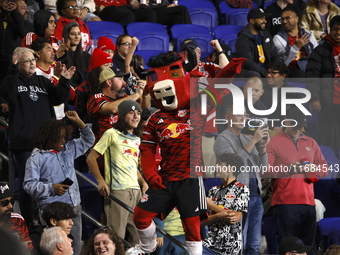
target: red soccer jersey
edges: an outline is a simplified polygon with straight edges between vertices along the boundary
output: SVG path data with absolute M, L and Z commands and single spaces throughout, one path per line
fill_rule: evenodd
M 105 115 L 101 113 L 101 107 L 106 103 L 115 101 L 116 99 L 111 98 L 102 93 L 100 93 L 94 95 L 90 97 L 87 103 L 87 110 L 88 114 L 91 118 L 95 118 L 98 119 L 99 127 L 99 133 L 94 135 L 96 135 L 98 141 L 105 131 L 113 127 L 111 126 L 118 121 L 118 115 L 116 114 Z
M 20 214 L 16 213 L 11 213 L 10 230 L 11 231 L 16 234 L 21 242 L 26 243 L 27 243 L 27 247 L 30 251 L 31 250 L 33 249 L 33 245 L 29 235 L 28 229 L 24 219 Z
M 24 38 L 23 38 L 20 46 L 23 47 L 30 48 L 32 42 L 38 38 L 39 38 L 39 36 L 32 32 L 28 32 Z M 58 39 L 54 36 L 51 36 L 51 37 L 47 39 L 51 41 L 51 45 L 55 52 L 56 51 L 57 51 L 59 47 L 59 43 Z

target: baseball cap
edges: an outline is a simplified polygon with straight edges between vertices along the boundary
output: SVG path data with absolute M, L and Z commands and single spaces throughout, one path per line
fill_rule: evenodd
M 296 107 L 292 107 L 292 108 L 288 110 L 286 115 L 286 119 L 293 119 L 297 122 L 297 126 L 302 127 L 307 127 L 306 116 L 302 113 L 300 109 Z
M 296 237 L 292 236 L 288 237 L 287 237 L 281 240 L 279 244 L 279 254 L 285 254 L 286 252 L 290 252 L 295 251 L 299 253 L 307 252 L 311 250 L 312 248 L 312 246 L 305 245 L 302 241 L 302 240 Z
M 99 82 L 101 83 L 114 77 L 123 77 L 131 75 L 128 73 L 123 73 L 120 71 L 115 67 L 109 67 L 111 68 L 106 68 L 100 73 L 99 78 Z
M 135 101 L 131 100 L 126 100 L 124 101 L 118 105 L 118 117 L 124 116 L 127 112 L 137 110 L 140 112 L 142 112 L 140 105 Z
M 95 48 L 93 52 L 90 60 L 90 64 L 88 70 L 89 71 L 90 71 L 104 64 L 108 63 L 112 63 L 112 59 L 111 59 L 110 55 L 98 48 Z
M 183 40 L 181 43 L 180 47 L 181 51 L 184 50 L 184 49 L 189 47 L 193 49 L 199 48 L 199 45 L 196 40 L 191 38 L 186 38 L 188 39 Z
M 262 10 L 264 9 L 258 8 L 253 8 L 255 9 L 251 9 L 248 13 L 247 18 L 248 22 L 250 19 L 257 19 L 263 17 L 268 17 L 272 15 L 270 13 L 266 13 Z
M 116 47 L 110 38 L 104 36 L 100 36 L 98 39 L 97 44 L 97 48 L 98 48 L 102 50 L 111 49 L 111 50 L 116 51 Z
M 9 186 L 7 182 L 0 182 L 0 199 L 8 197 L 12 197 L 13 195 L 13 191 Z

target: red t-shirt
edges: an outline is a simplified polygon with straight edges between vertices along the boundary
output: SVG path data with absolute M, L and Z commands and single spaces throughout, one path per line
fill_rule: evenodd
M 127 0 L 95 0 L 95 4 L 98 5 L 102 5 L 106 7 L 109 6 L 125 6 L 129 3 L 128 2 Z

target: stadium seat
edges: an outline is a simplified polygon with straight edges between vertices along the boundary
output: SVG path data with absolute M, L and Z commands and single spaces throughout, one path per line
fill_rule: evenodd
M 153 50 L 136 50 L 135 53 L 137 55 L 139 55 L 143 57 L 144 61 L 144 67 L 146 68 L 150 68 L 147 65 L 147 63 L 150 57 L 152 56 L 156 56 L 161 53 L 165 52 L 167 51 Z
M 267 245 L 267 254 L 278 254 L 278 250 L 279 236 L 278 227 L 276 222 L 276 218 L 273 216 L 265 218 L 262 221 L 262 226 L 264 235 L 266 239 Z
M 217 26 L 217 20 L 218 16 L 217 12 L 213 3 L 209 1 L 199 0 L 195 1 L 185 1 L 180 3 L 180 5 L 186 6 L 189 12 L 189 14 L 191 18 L 192 24 L 202 25 L 207 27 L 210 31 L 213 31 L 213 27 Z
M 247 16 L 250 9 L 235 9 L 237 10 L 228 11 L 226 14 L 226 18 L 228 21 L 227 25 L 228 24 L 233 25 L 243 26 L 243 27 L 247 25 L 248 23 Z
M 336 232 L 339 233 L 340 231 L 340 217 L 328 217 L 330 218 L 325 218 L 319 221 L 318 225 L 319 227 L 320 234 L 322 241 L 323 250 L 325 250 L 332 244 L 331 240 L 332 239 L 328 237 L 334 236 L 332 237 L 337 236 L 333 234 Z M 339 235 L 338 238 L 339 240 Z
M 231 35 L 226 35 L 221 38 L 220 39 L 220 43 L 224 43 L 230 46 L 232 50 L 232 53 L 236 54 L 236 48 L 235 48 L 237 37 L 237 35 L 233 34 L 229 34 Z
M 168 51 L 169 49 L 169 37 L 167 33 L 147 32 L 140 32 L 133 35 L 138 38 L 139 42 L 137 46 L 137 50 L 153 50 Z
M 181 35 L 186 34 L 210 34 L 210 30 L 207 27 L 199 25 L 191 24 L 176 24 L 171 27 L 171 36 L 173 39 L 176 38 Z
M 334 170 L 339 166 L 339 160 L 337 157 L 335 152 L 331 147 L 323 145 L 319 145 L 319 146 L 324 157 L 328 164 L 328 169 L 333 169 L 331 170 L 333 171 L 329 171 L 327 177 L 323 179 L 335 179 L 338 172 L 332 170 Z
M 96 39 L 101 36 L 115 35 L 117 37 L 122 34 L 124 34 L 124 30 L 121 24 L 115 22 L 105 21 L 92 21 L 90 22 L 86 22 L 86 24 L 88 27 L 90 31 L 91 37 L 92 39 Z
M 127 25 L 126 30 L 128 35 L 133 36 L 134 36 L 138 33 L 144 32 L 151 33 L 156 33 L 160 34 L 162 33 L 167 34 L 167 32 L 166 28 L 162 25 L 157 23 L 145 22 L 135 22 Z
M 214 28 L 213 34 L 215 38 L 220 39 L 224 36 L 227 35 L 237 35 L 239 31 L 241 31 L 243 27 L 244 26 L 230 25 L 219 25 Z
M 188 34 L 184 34 L 186 35 L 182 35 L 177 38 L 177 42 L 176 49 L 180 49 L 180 46 L 181 42 L 188 38 L 192 38 L 196 40 L 199 45 L 200 49 L 202 50 L 201 57 L 202 58 L 204 58 L 208 56 L 213 50 L 212 46 L 210 44 L 211 40 L 213 40 L 213 37 L 209 34 L 205 35 L 201 34 L 202 35 Z

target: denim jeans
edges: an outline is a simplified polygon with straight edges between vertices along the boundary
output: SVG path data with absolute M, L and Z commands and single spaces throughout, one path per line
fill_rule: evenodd
M 244 250 L 245 250 L 244 254 L 251 254 L 249 255 L 259 254 L 261 243 L 261 231 L 263 211 L 262 198 L 260 194 L 256 196 L 250 196 L 248 211 L 244 228 L 243 229 L 243 236 L 244 242 L 243 240 Z

